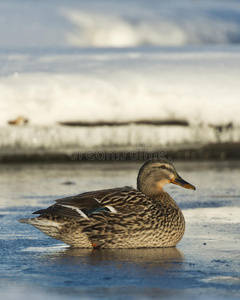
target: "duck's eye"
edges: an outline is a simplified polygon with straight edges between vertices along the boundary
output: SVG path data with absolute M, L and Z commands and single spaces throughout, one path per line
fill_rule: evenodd
M 159 168 L 166 169 L 167 169 L 165 165 L 163 165 Z

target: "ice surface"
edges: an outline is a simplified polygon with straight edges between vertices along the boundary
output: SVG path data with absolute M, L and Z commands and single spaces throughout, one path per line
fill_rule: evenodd
M 179 162 L 174 164 L 181 177 L 197 186 L 196 191 L 188 190 L 175 185 L 167 185 L 166 189 L 183 209 L 186 222 L 186 233 L 177 248 L 157 249 L 120 249 L 110 250 L 72 249 L 60 242 L 48 237 L 33 227 L 18 223 L 18 219 L 31 216 L 32 211 L 51 205 L 55 199 L 101 188 L 107 188 L 131 184 L 135 187 L 137 174 L 141 162 L 99 163 L 39 164 L 17 164 L 1 165 L 0 190 L 0 216 L 1 220 L 0 243 L 0 254 L 3 259 L 0 265 L 0 297 L 4 299 L 64 299 L 136 299 L 238 299 L 240 290 L 239 279 L 239 216 L 240 210 L 239 161 Z M 73 181 L 75 185 L 62 184 L 67 180 Z M 231 197 L 235 197 L 235 201 L 231 201 Z

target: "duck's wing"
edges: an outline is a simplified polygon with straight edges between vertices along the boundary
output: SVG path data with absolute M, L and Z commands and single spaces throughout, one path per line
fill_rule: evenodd
M 33 213 L 35 214 L 39 214 L 42 216 L 47 215 L 51 215 L 67 217 L 76 218 L 88 218 L 91 214 L 101 212 L 126 213 L 130 210 L 135 210 L 136 212 L 143 209 L 145 205 L 141 200 L 143 194 L 137 190 L 130 187 L 123 187 L 119 188 L 100 190 L 84 193 L 74 196 L 65 198 L 57 199 L 55 204 L 45 209 L 39 210 Z

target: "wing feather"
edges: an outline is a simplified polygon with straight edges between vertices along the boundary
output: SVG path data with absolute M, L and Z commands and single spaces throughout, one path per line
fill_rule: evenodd
M 38 210 L 33 214 L 47 215 L 51 215 L 68 217 L 75 218 L 88 218 L 89 215 L 93 213 L 104 212 L 110 212 L 115 213 L 120 212 L 124 213 L 125 211 L 131 203 L 133 197 L 131 193 L 135 193 L 138 191 L 130 187 L 123 187 L 119 188 L 100 190 L 89 192 L 84 193 L 74 196 L 59 199 L 55 200 L 56 203 L 45 209 Z

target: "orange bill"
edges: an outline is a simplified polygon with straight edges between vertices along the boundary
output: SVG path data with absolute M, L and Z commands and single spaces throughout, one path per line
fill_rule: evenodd
M 180 177 L 176 177 L 171 180 L 171 183 L 178 185 L 179 185 L 185 188 L 190 189 L 196 190 L 195 186 L 193 186 L 193 185 L 189 183 L 184 180 L 179 176 Z

